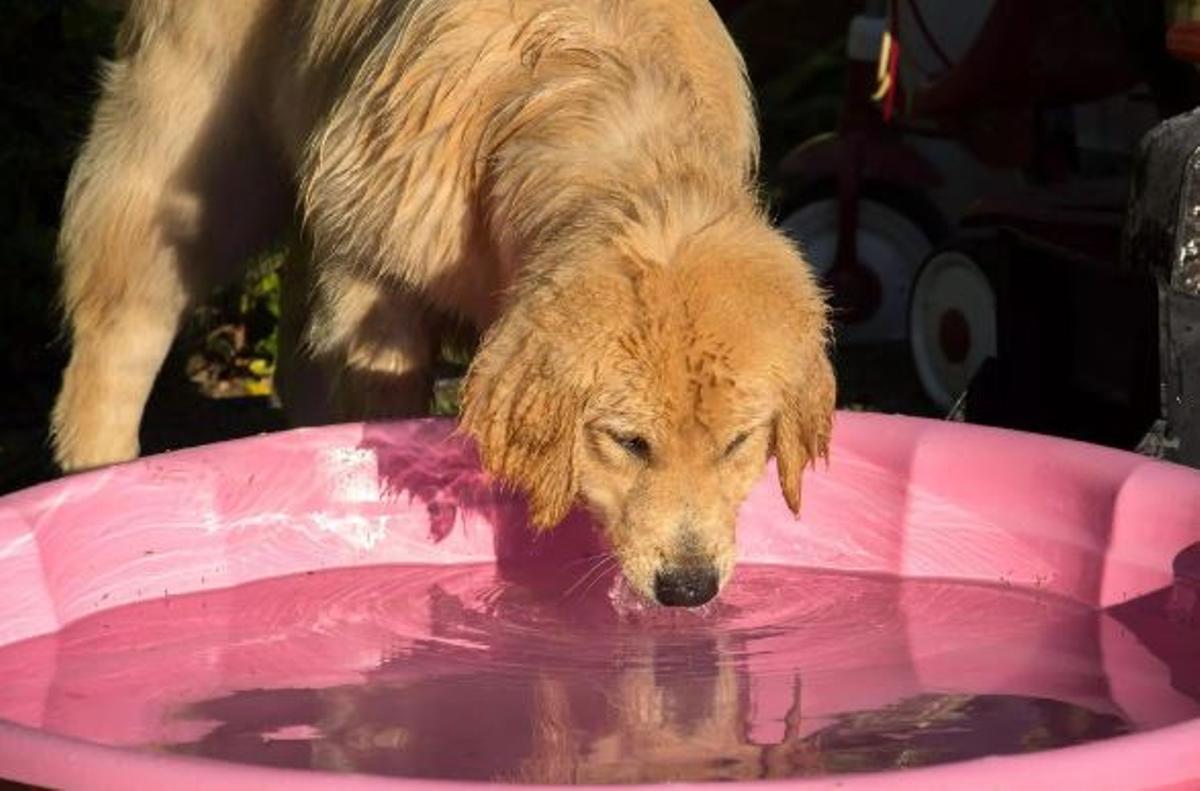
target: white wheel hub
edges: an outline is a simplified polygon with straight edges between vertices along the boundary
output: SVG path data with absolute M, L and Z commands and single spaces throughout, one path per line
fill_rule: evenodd
M 860 202 L 857 241 L 859 261 L 878 278 L 882 288 L 882 301 L 876 312 L 865 320 L 839 329 L 838 340 L 851 344 L 906 340 L 908 333 L 908 311 L 912 282 L 920 266 L 932 249 L 931 241 L 920 227 L 901 213 L 878 201 L 863 198 Z M 797 243 L 815 272 L 822 277 L 831 268 L 836 254 L 838 238 L 838 205 L 835 199 L 830 198 L 807 203 L 781 220 L 780 229 Z
M 927 394 L 941 408 L 949 410 L 960 397 L 983 362 L 997 352 L 997 326 L 995 294 L 986 276 L 975 261 L 961 251 L 949 250 L 934 255 L 920 273 L 914 286 L 910 324 L 910 343 L 918 375 Z

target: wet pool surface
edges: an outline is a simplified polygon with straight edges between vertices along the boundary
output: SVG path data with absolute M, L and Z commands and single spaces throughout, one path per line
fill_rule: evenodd
M 396 566 L 310 573 L 201 594 L 162 598 L 101 612 L 51 635 L 0 648 L 0 718 L 97 742 L 263 765 L 414 777 L 542 783 L 602 783 L 790 777 L 923 766 L 984 756 L 1062 747 L 1200 717 L 1200 631 L 1168 624 L 1153 596 L 1105 614 L 1056 598 L 1001 587 L 888 579 L 744 564 L 717 602 L 696 612 L 639 607 L 597 559 L 530 582 L 501 581 L 492 565 Z M 1135 714 L 1121 708 L 1115 689 L 1148 689 L 1146 707 Z M 1129 661 L 1106 661 L 1116 650 L 1129 654 Z

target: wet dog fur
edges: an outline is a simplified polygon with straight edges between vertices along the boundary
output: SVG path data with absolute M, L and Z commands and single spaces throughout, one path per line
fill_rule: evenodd
M 64 471 L 82 470 L 134 458 L 144 404 L 186 309 L 274 239 L 288 238 L 277 384 L 293 421 L 302 424 L 423 414 L 430 399 L 434 356 L 447 322 L 466 322 L 484 335 L 466 380 L 461 430 L 476 441 L 486 469 L 528 496 L 533 525 L 549 530 L 579 501 L 594 510 L 632 587 L 665 604 L 698 604 L 714 595 L 733 570 L 736 510 L 773 455 L 786 501 L 798 513 L 802 471 L 827 450 L 834 402 L 825 302 L 801 256 L 767 221 L 756 194 L 757 130 L 741 58 L 714 11 L 705 0 L 221 0 L 173 3 L 131 0 L 91 129 L 68 183 L 60 242 L 64 306 L 73 351 L 52 416 L 53 450 Z

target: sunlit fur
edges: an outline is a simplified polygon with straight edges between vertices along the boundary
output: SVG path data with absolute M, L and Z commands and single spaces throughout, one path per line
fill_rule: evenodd
M 96 118 L 69 182 L 60 243 L 64 305 L 74 348 L 52 419 L 55 453 L 64 470 L 82 469 L 133 458 L 144 401 L 187 307 L 253 252 L 284 235 L 292 241 L 286 272 L 278 385 L 296 422 L 419 414 L 429 402 L 433 354 L 446 323 L 467 323 L 487 333 L 467 381 L 462 429 L 477 440 L 487 469 L 528 495 L 535 524 L 548 529 L 581 499 L 598 514 L 632 586 L 650 596 L 655 572 L 683 557 L 715 563 L 725 580 L 733 562 L 733 514 L 770 454 L 777 457 L 784 495 L 798 510 L 801 473 L 827 446 L 835 386 L 825 352 L 825 304 L 797 252 L 770 228 L 755 199 L 756 129 L 740 57 L 709 4 L 701 0 L 209 0 L 197 2 L 132 1 L 120 34 L 117 60 L 106 69 Z M 612 435 L 643 435 L 650 453 L 639 459 L 616 445 Z M 744 430 L 749 437 L 727 456 L 723 450 Z

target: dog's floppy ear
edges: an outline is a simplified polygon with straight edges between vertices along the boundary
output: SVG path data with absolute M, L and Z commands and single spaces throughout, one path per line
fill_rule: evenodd
M 565 518 L 577 495 L 577 460 L 584 389 L 571 374 L 572 360 L 548 332 L 527 317 L 511 314 L 501 320 L 485 338 L 468 371 L 464 391 L 460 430 L 476 441 L 485 469 L 505 484 L 524 492 L 528 498 L 532 523 L 537 529 L 550 529 Z
M 787 374 L 782 406 L 775 421 L 773 450 L 777 465 L 781 489 L 788 506 L 797 517 L 800 513 L 802 476 L 806 467 L 815 463 L 817 459 L 827 457 L 836 398 L 836 382 L 834 372 L 823 343 L 814 343 Z

